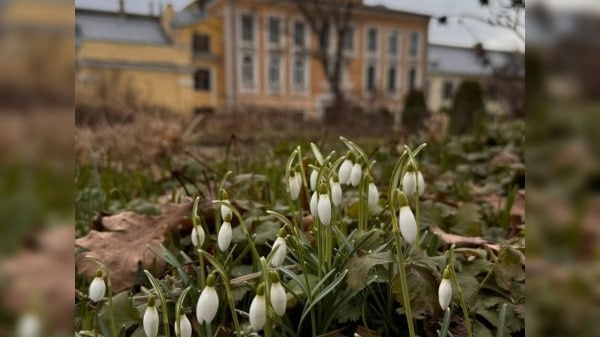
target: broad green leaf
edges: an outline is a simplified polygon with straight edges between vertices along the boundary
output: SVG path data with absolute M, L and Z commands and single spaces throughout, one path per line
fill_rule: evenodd
M 127 291 L 125 291 L 116 295 L 112 298 L 112 302 L 114 313 L 115 323 L 116 329 L 127 329 L 132 326 L 136 324 L 140 321 L 139 313 L 132 304 Z M 102 308 L 99 314 L 100 318 L 109 322 L 110 318 L 108 301 Z
M 493 337 L 492 332 L 484 325 L 480 322 L 476 320 L 474 321 L 473 322 L 473 333 L 474 337 Z
M 255 244 L 260 245 L 265 244 L 266 240 L 273 241 L 276 239 L 278 232 L 281 227 L 281 223 L 278 221 L 266 221 L 258 225 L 254 231 L 256 235 L 255 238 Z
M 465 204 L 459 208 L 454 217 L 450 231 L 452 233 L 465 236 L 481 236 L 481 217 L 477 206 L 473 204 Z
M 350 259 L 347 265 L 348 273 L 347 284 L 350 290 L 358 290 L 366 286 L 366 282 L 370 271 L 374 266 L 389 263 L 394 263 L 395 259 L 390 250 L 378 253 L 373 253 L 362 256 L 355 256 Z
M 428 268 L 417 264 L 407 266 L 407 275 L 408 287 L 411 299 L 411 308 L 416 319 L 421 319 L 428 315 L 433 315 L 441 310 L 439 306 L 437 294 L 438 288 L 438 277 Z M 402 288 L 399 273 L 392 279 L 392 290 L 397 301 L 402 304 L 403 303 Z

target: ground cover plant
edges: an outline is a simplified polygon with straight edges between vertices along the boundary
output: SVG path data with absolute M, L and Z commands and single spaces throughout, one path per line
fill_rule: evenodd
M 475 134 L 440 139 L 423 134 L 408 138 L 405 145 L 393 141 L 364 139 L 356 143 L 343 137 L 327 143 L 283 142 L 275 146 L 258 148 L 249 155 L 232 156 L 208 166 L 189 158 L 166 163 L 169 172 L 178 171 L 178 176 L 140 170 L 133 173 L 110 166 L 80 164 L 77 169 L 77 306 L 76 329 L 81 336 L 236 336 L 248 335 L 283 336 L 524 336 L 524 215 L 523 124 L 519 122 L 496 122 L 484 126 Z

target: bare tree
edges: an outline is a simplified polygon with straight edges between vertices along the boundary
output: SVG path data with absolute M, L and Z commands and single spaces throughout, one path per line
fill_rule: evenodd
M 342 74 L 344 63 L 344 45 L 345 37 L 349 29 L 353 11 L 362 2 L 355 0 L 292 0 L 308 24 L 312 33 L 317 37 L 318 44 L 316 49 L 311 53 L 318 61 L 321 66 L 333 96 L 333 110 L 336 114 L 343 107 L 345 98 L 342 86 Z M 334 29 L 335 43 L 332 48 L 330 38 L 332 29 Z

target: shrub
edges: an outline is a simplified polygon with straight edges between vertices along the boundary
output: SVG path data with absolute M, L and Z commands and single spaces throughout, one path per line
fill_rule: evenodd
M 405 130 L 412 130 L 416 129 L 421 128 L 424 120 L 428 117 L 429 113 L 426 104 L 424 95 L 422 91 L 416 90 L 411 90 L 405 98 L 405 105 L 402 114 L 402 124 Z
M 485 115 L 485 109 L 481 87 L 477 81 L 464 81 L 460 86 L 454 98 L 451 110 L 450 129 L 451 132 L 456 134 L 461 133 L 470 133 L 477 129 L 480 125 L 482 120 Z

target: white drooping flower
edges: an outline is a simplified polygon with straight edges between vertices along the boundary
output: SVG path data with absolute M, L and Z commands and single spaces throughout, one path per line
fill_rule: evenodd
M 446 310 L 450 304 L 452 297 L 452 286 L 449 273 L 450 273 L 447 266 L 443 274 L 443 278 L 439 286 L 438 293 L 438 298 L 440 306 L 442 310 Z
M 318 216 L 317 211 L 318 199 L 318 195 L 317 191 L 314 191 L 311 197 L 310 204 L 310 212 L 313 217 L 314 218 Z
M 215 278 L 213 274 L 210 274 L 207 278 L 207 284 L 201 293 L 198 300 L 196 308 L 196 317 L 199 324 L 201 324 L 204 322 L 210 324 L 214 318 L 218 310 L 219 302 L 218 295 L 215 288 L 214 289 Z
M 106 290 L 106 286 L 105 282 L 103 278 L 103 272 L 99 269 L 98 269 L 95 277 L 90 284 L 89 289 L 88 296 L 92 301 L 97 302 L 101 300 L 105 295 Z
M 222 251 L 226 251 L 229 247 L 231 242 L 232 236 L 232 230 L 231 223 L 228 221 L 224 221 L 221 225 L 218 235 L 217 239 L 219 248 Z
M 298 199 L 301 188 L 302 182 L 300 174 L 299 174 L 294 171 L 292 171 L 292 173 L 289 178 L 288 185 L 289 185 L 290 197 L 293 201 Z
M 280 267 L 283 263 L 285 259 L 287 252 L 287 245 L 285 237 L 286 233 L 285 229 L 281 228 L 279 232 L 278 236 L 274 243 L 272 247 L 272 255 L 270 260 L 270 264 L 275 268 Z
M 175 332 L 178 337 L 191 337 L 192 333 L 192 328 L 191 323 L 185 314 L 181 313 L 179 320 L 179 326 L 176 321 L 175 328 Z
M 376 185 L 372 182 L 368 184 L 368 205 L 369 209 L 373 209 L 374 208 L 378 205 L 379 199 L 379 193 Z
M 315 169 L 313 169 L 310 176 L 310 189 L 314 191 L 317 187 L 317 182 L 319 171 Z
M 41 337 L 42 323 L 40 318 L 38 315 L 31 313 L 25 313 L 19 320 L 17 327 L 17 337 Z
M 335 180 L 335 178 L 331 181 L 330 188 L 331 188 L 332 200 L 333 203 L 336 207 L 341 205 L 343 194 L 340 182 Z
M 425 182 L 422 174 L 420 171 L 416 171 L 414 166 L 411 164 L 409 164 L 406 172 L 403 177 L 402 182 L 402 188 L 405 194 L 409 196 L 414 196 L 417 189 L 417 182 L 418 184 L 418 194 L 420 197 L 423 193 L 425 188 Z
M 350 183 L 355 187 L 359 185 L 362 175 L 362 169 L 360 164 L 356 162 L 352 168 L 350 176 Z
M 249 313 L 249 318 L 251 327 L 255 331 L 259 331 L 263 329 L 266 322 L 266 303 L 264 293 L 264 284 L 261 283 L 258 287 L 256 295 L 252 301 L 250 306 Z
M 155 306 L 155 301 L 154 296 L 151 295 L 148 300 L 147 306 L 143 318 L 143 325 L 144 331 L 147 337 L 156 337 L 158 333 L 159 325 L 159 316 L 157 310 Z
M 340 184 L 349 184 L 350 177 L 352 168 L 353 168 L 353 164 L 351 160 L 347 158 L 342 163 L 339 168 L 338 175 Z
M 287 297 L 284 289 L 280 282 L 279 276 L 276 271 L 272 271 L 270 278 L 271 278 L 270 299 L 271 305 L 278 316 L 284 316 L 287 305 Z
M 402 235 L 407 242 L 412 245 L 416 242 L 418 229 L 414 215 L 412 211 L 408 205 L 401 207 L 399 213 L 399 223 L 400 231 Z
M 204 229 L 199 224 L 198 226 L 194 226 L 191 233 L 191 240 L 194 247 L 202 246 L 205 239 L 205 234 Z
M 318 217 L 321 223 L 325 225 L 329 225 L 331 221 L 331 204 L 329 196 L 327 193 L 326 186 L 324 183 L 319 188 L 318 206 L 317 207 Z

